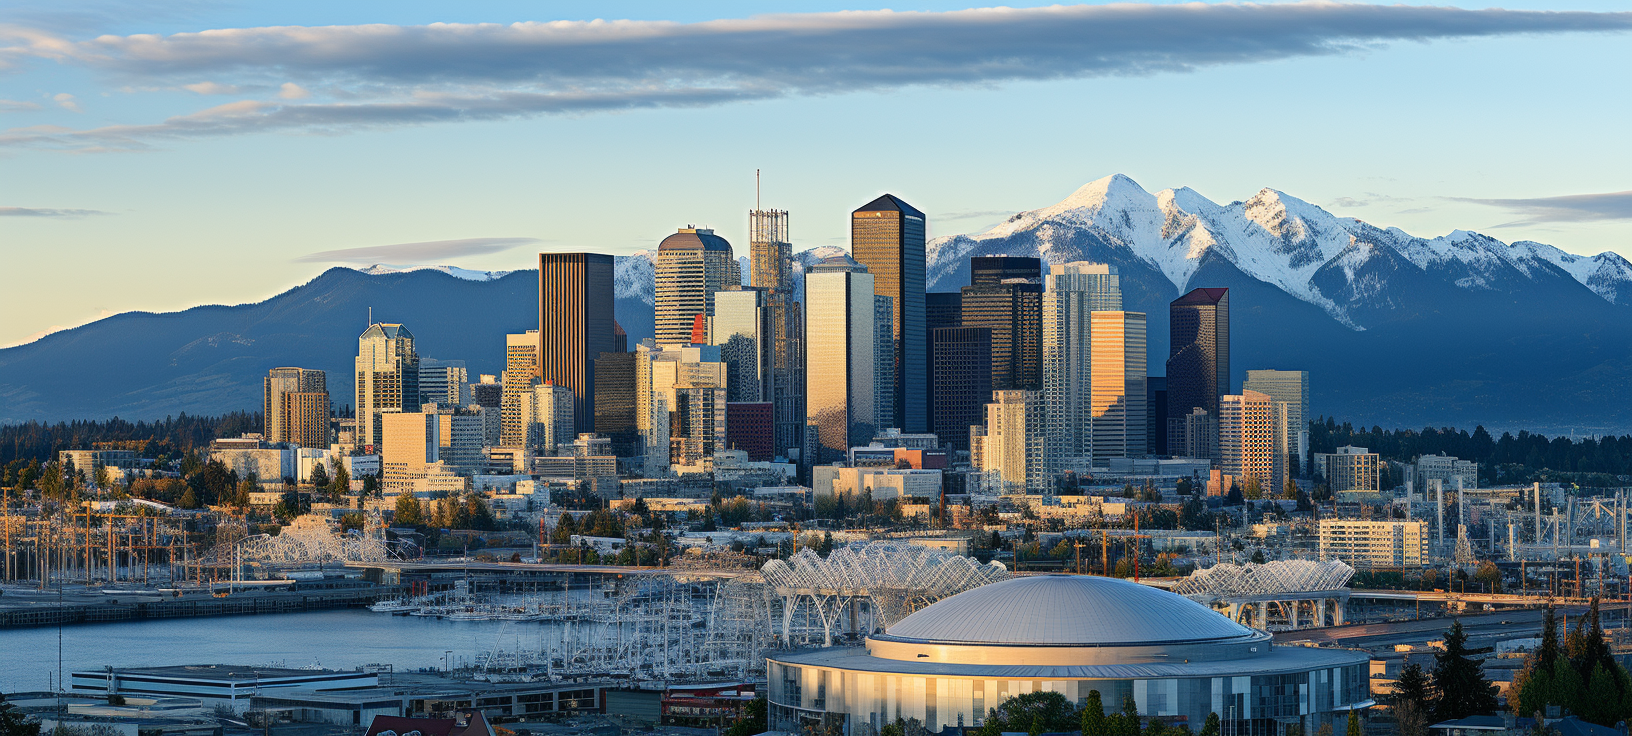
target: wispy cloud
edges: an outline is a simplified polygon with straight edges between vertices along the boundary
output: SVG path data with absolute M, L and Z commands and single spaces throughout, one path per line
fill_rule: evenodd
M 1265 5 L 1107 5 L 977 9 L 948 12 L 865 11 L 773 15 L 702 22 L 617 21 L 241 28 L 162 35 L 105 36 L 77 41 L 29 28 L 0 28 L 0 68 L 44 60 L 86 67 L 145 83 L 236 86 L 246 90 L 278 89 L 277 99 L 220 107 L 155 123 L 117 125 L 92 129 L 32 128 L 0 132 L 0 144 L 89 151 L 142 148 L 157 140 L 280 130 L 332 133 L 367 127 L 657 107 L 703 106 L 769 98 L 927 85 L 980 85 L 1012 81 L 1181 72 L 1212 66 L 1344 53 L 1392 42 L 1539 33 L 1624 31 L 1632 28 L 1632 13 L 1506 11 L 1315 2 Z
M 97 210 L 85 209 L 33 208 L 9 206 L 0 206 L 0 217 L 35 217 L 58 218 L 73 218 L 104 215 L 109 213 Z
M 1523 219 L 1498 225 L 1493 227 L 1514 227 L 1529 226 L 1543 223 L 1574 222 L 1632 219 L 1632 191 L 1557 196 L 1553 197 L 1508 199 L 1474 198 L 1446 198 L 1454 201 L 1467 202 L 1501 208 L 1513 214 L 1520 215 Z
M 29 102 L 0 99 L 0 112 L 33 111 L 41 108 L 37 103 Z
M 477 238 L 407 243 L 331 250 L 312 253 L 296 258 L 296 262 L 362 263 L 418 263 L 442 259 L 482 255 L 500 252 L 516 247 L 542 242 L 538 239 L 525 237 L 510 237 L 506 238 Z
M 183 89 L 202 95 L 214 95 L 235 94 L 241 91 L 241 86 L 223 84 L 207 81 L 183 85 Z
M 1008 210 L 990 210 L 986 211 L 967 211 L 947 213 L 943 213 L 936 215 L 936 219 L 941 221 L 970 219 L 981 218 L 988 218 L 1007 217 L 1016 213 L 1018 211 Z

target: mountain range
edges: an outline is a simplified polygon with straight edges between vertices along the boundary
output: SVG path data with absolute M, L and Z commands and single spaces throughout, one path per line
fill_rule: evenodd
M 1162 375 L 1168 348 L 1167 303 L 1192 287 L 1228 287 L 1231 291 L 1234 386 L 1251 367 L 1310 370 L 1313 412 L 1369 425 L 1399 427 L 1455 425 L 1568 433 L 1626 432 L 1632 427 L 1632 264 L 1612 252 L 1586 258 L 1529 240 L 1509 243 L 1465 230 L 1430 239 L 1344 217 L 1270 188 L 1245 201 L 1217 204 L 1188 188 L 1149 193 L 1124 175 L 1090 182 L 1055 205 L 1017 214 L 983 232 L 934 239 L 927 248 L 929 290 L 954 291 L 968 282 L 968 258 L 977 255 L 1033 255 L 1052 263 L 1085 260 L 1113 264 L 1119 271 L 1126 309 L 1149 313 L 1149 373 Z M 380 266 L 328 269 L 310 282 L 260 303 L 202 307 L 166 314 L 127 312 L 0 351 L 0 422 L 209 413 L 259 407 L 260 379 L 271 366 L 292 365 L 325 369 L 335 404 L 350 404 L 350 363 L 371 305 L 376 319 L 407 324 L 423 357 L 466 360 L 471 377 L 502 370 L 504 334 L 536 327 L 536 271 L 475 271 L 446 266 Z M 616 259 L 616 317 L 634 342 L 652 334 L 652 254 L 644 251 Z M 844 250 L 830 246 L 795 253 L 795 282 L 808 264 Z

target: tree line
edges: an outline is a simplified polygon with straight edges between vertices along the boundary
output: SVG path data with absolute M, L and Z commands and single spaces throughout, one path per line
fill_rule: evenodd
M 1562 473 L 1599 474 L 1607 476 L 1632 475 L 1632 435 L 1573 438 L 1547 436 L 1522 430 L 1515 434 L 1505 432 L 1497 439 L 1482 426 L 1476 426 L 1471 433 L 1464 429 L 1426 427 L 1420 430 L 1355 427 L 1347 422 L 1339 423 L 1330 416 L 1310 422 L 1310 446 L 1313 453 L 1329 453 L 1344 445 L 1365 447 L 1387 459 L 1410 463 L 1420 455 L 1443 454 L 1479 463 L 1482 480 L 1523 482 L 1522 472 L 1534 473 L 1546 470 Z
M 0 465 L 10 465 L 17 461 L 43 463 L 55 457 L 60 450 L 89 449 L 99 443 L 116 443 L 120 449 L 135 450 L 140 457 L 177 458 L 194 448 L 208 445 L 213 439 L 262 431 L 261 413 L 240 411 L 217 416 L 178 415 L 161 420 L 132 422 L 115 417 L 107 420 L 83 420 L 50 424 L 33 421 L 20 424 L 0 425 Z

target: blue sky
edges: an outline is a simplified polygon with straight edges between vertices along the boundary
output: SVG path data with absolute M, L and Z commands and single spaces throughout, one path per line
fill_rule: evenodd
M 1345 215 L 1431 237 L 1458 228 L 1554 244 L 1573 253 L 1632 252 L 1632 151 L 1624 132 L 1632 107 L 1631 1 L 1571 3 L 1575 15 L 1492 12 L 1485 6 L 1258 5 L 1073 7 L 947 14 L 977 6 L 948 3 L 167 3 L 161 11 L 136 2 L 67 3 L 22 1 L 0 18 L 0 258 L 0 346 L 116 312 L 259 300 L 307 280 L 342 258 L 441 263 L 479 269 L 528 268 L 540 248 L 629 254 L 688 224 L 712 226 L 742 249 L 756 168 L 764 171 L 764 205 L 791 210 L 795 248 L 846 244 L 847 211 L 889 190 L 929 213 L 932 236 L 981 230 L 1015 211 L 1048 206 L 1090 180 L 1123 172 L 1151 190 L 1187 185 L 1222 203 L 1273 187 Z M 332 252 L 427 241 L 464 241 L 394 258 Z M 510 27 L 513 22 L 632 20 L 637 22 Z M 1566 10 L 1553 3 L 1503 5 L 1512 10 Z

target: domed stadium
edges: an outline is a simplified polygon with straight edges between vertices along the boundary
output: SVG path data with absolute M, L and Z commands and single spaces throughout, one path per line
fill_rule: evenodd
M 1219 713 L 1227 734 L 1278 735 L 1297 723 L 1309 734 L 1322 723 L 1337 723 L 1351 709 L 1370 707 L 1366 653 L 1344 649 L 1274 646 L 1270 633 L 1249 628 L 1182 596 L 1120 579 L 1069 575 L 1015 577 L 960 593 L 915 612 L 867 639 L 865 647 L 810 649 L 772 655 L 767 662 L 771 727 L 795 731 L 802 723 L 838 716 L 848 733 L 867 723 L 876 731 L 899 718 L 920 720 L 929 732 L 979 725 L 987 712 L 1012 696 L 1041 691 L 1057 692 L 1079 705 L 1096 689 L 1109 710 L 1131 695 L 1141 715 L 1200 728 L 1209 713 Z

